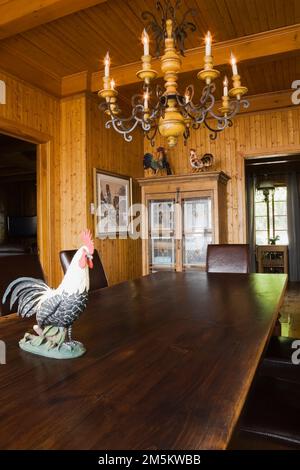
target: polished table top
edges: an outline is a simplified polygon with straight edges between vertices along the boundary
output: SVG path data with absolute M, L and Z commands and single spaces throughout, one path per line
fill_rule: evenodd
M 18 349 L 18 341 L 33 324 L 34 320 L 24 321 L 14 315 L 0 319 L 0 339 L 5 341 L 7 346 L 7 365 L 0 365 L 1 380 L 0 385 L 0 448 L 71 449 L 224 449 L 227 445 L 244 403 L 258 364 L 273 328 L 285 289 L 286 275 L 258 274 L 209 274 L 195 273 L 158 273 L 101 290 L 91 295 L 88 308 L 74 326 L 73 336 L 87 347 L 87 352 L 83 357 L 72 360 L 55 360 L 32 355 Z

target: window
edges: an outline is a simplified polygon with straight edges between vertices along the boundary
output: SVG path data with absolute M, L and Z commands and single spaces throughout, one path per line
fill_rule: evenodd
M 255 195 L 255 221 L 256 243 L 258 245 L 265 245 L 269 244 L 270 239 L 273 239 L 278 236 L 278 242 L 283 245 L 288 244 L 287 208 L 287 186 L 279 186 L 274 189 L 268 191 L 261 189 L 257 189 Z

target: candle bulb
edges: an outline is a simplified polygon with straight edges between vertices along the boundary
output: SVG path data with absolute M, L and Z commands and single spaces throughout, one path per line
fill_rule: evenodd
M 105 71 L 105 77 L 108 78 L 109 78 L 110 62 L 110 58 L 109 53 L 108 51 L 104 59 Z
M 186 104 L 189 103 L 190 99 L 190 97 L 188 93 L 186 93 L 185 96 L 185 102 Z
M 148 92 L 145 92 L 144 95 L 144 110 L 148 110 L 149 100 L 149 96 Z
M 228 96 L 228 81 L 227 76 L 224 77 L 223 86 L 224 86 L 223 91 L 223 96 L 226 97 Z
M 149 49 L 149 36 L 145 28 L 144 28 L 142 36 L 142 40 L 144 47 L 144 56 L 146 56 L 150 54 Z
M 208 31 L 206 36 L 205 39 L 205 55 L 207 56 L 211 56 L 211 45 L 212 39 L 210 31 Z
M 233 75 L 238 75 L 238 72 L 236 60 L 235 56 L 231 53 L 231 59 L 232 71 Z
M 115 88 L 115 82 L 113 78 L 110 82 L 110 87 L 113 91 Z

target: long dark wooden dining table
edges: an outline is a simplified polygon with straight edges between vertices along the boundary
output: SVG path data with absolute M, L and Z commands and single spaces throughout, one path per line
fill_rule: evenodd
M 226 449 L 242 409 L 257 368 L 275 324 L 284 293 L 287 277 L 280 274 L 236 274 L 174 273 L 161 272 L 101 290 L 90 295 L 89 304 L 83 315 L 74 325 L 73 337 L 83 342 L 87 349 L 86 355 L 74 360 L 58 360 L 32 355 L 19 349 L 18 341 L 35 322 L 33 318 L 25 321 L 14 315 L 0 318 L 0 340 L 5 341 L 7 349 L 6 365 L 0 365 L 0 449 Z

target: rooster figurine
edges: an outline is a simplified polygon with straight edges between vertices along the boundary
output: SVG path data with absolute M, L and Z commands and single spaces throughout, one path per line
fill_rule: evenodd
M 190 149 L 190 162 L 192 169 L 193 172 L 197 172 L 205 170 L 211 166 L 212 166 L 213 162 L 213 155 L 208 153 L 204 154 L 201 158 L 197 153 L 195 149 Z
M 21 277 L 12 282 L 5 291 L 2 302 L 4 303 L 9 295 L 11 296 L 10 303 L 11 307 L 18 302 L 17 312 L 23 319 L 36 315 L 37 324 L 34 329 L 38 336 L 27 333 L 20 342 L 21 348 L 34 353 L 57 358 L 77 357 L 85 352 L 83 344 L 72 340 L 72 325 L 79 317 L 87 305 L 89 286 L 89 269 L 93 268 L 93 261 L 94 244 L 90 231 L 84 231 L 83 236 L 83 245 L 77 250 L 67 271 L 61 283 L 57 289 L 51 289 L 44 281 L 28 277 Z M 64 342 L 66 334 L 68 335 L 68 342 Z

